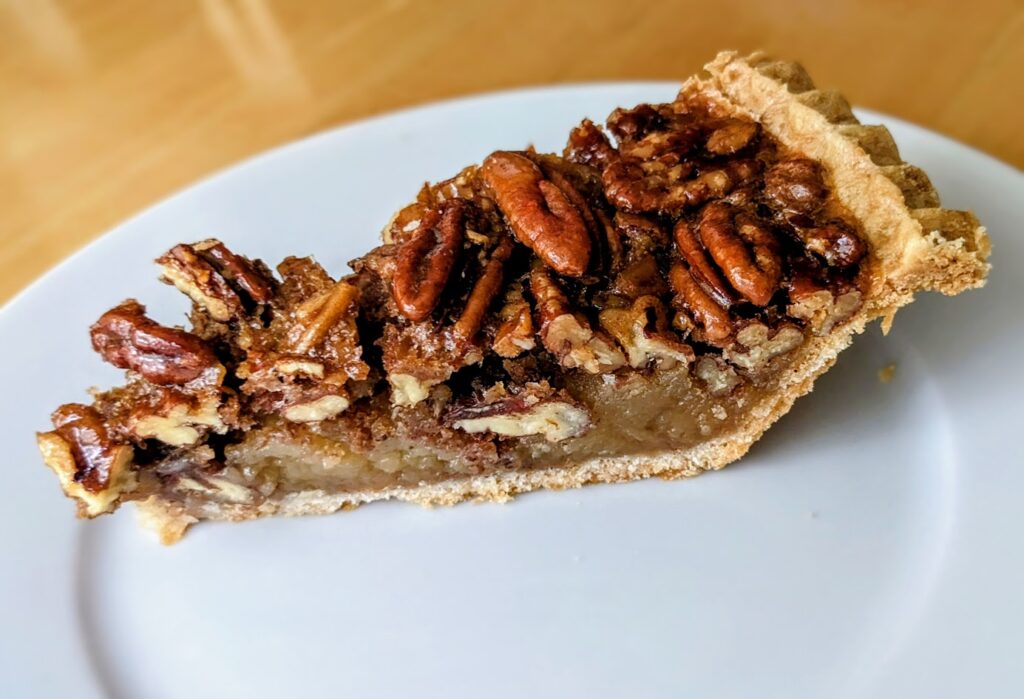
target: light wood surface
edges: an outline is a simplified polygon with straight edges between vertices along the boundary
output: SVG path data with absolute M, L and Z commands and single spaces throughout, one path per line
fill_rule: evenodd
M 120 221 L 205 174 L 255 152 L 337 124 L 400 107 L 458 95 L 517 86 L 608 79 L 684 79 L 722 48 L 757 49 L 803 61 L 819 85 L 841 88 L 854 104 L 891 113 L 953 136 L 1020 167 L 1024 162 L 1022 70 L 1024 66 L 1024 6 L 1020 0 L 976 0 L 972 3 L 822 0 L 677 2 L 407 0 L 371 1 L 165 0 L 0 0 L 0 303 L 58 261 Z

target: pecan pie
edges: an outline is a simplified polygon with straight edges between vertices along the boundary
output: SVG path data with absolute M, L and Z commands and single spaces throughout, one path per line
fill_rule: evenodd
M 902 161 L 886 128 L 859 124 L 840 94 L 816 89 L 798 64 L 722 53 L 671 102 L 614 110 L 603 127 L 586 119 L 570 133 L 562 155 L 502 149 L 444 181 L 426 187 L 385 226 L 383 244 L 351 263 L 352 272 L 336 280 L 311 258 L 288 258 L 273 270 L 212 240 L 178 245 L 157 260 L 164 280 L 192 298 L 191 328 L 169 328 L 147 317 L 144 305 L 130 299 L 103 315 L 91 329 L 93 346 L 105 360 L 128 371 L 125 385 L 95 394 L 91 404 L 64 404 L 53 413 L 53 430 L 38 435 L 40 450 L 82 516 L 94 517 L 131 500 L 168 543 L 198 520 L 323 513 L 387 498 L 446 505 L 469 498 L 503 500 L 523 491 L 650 477 L 689 477 L 734 461 L 805 392 L 871 319 L 889 326 L 896 311 L 924 289 L 952 294 L 984 284 L 990 242 L 971 213 L 942 209 L 925 173 Z

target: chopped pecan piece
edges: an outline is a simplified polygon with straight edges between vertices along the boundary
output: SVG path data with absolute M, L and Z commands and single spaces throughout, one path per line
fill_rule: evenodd
M 709 355 L 704 355 L 695 363 L 694 374 L 704 382 L 710 394 L 714 396 L 722 396 L 730 393 L 742 382 L 734 368 L 719 358 Z
M 358 298 L 358 288 L 345 281 L 338 281 L 331 290 L 308 300 L 296 309 L 295 316 L 297 323 L 290 334 L 291 349 L 298 354 L 308 353 L 323 342 L 331 332 L 346 316 L 350 308 L 354 306 Z
M 194 250 L 217 269 L 226 280 L 236 286 L 256 304 L 270 303 L 274 292 L 273 278 L 260 261 L 254 263 L 247 258 L 236 254 L 230 250 L 220 240 L 210 239 L 191 245 Z
M 627 140 L 620 143 L 619 152 L 623 157 L 639 160 L 646 160 L 661 159 L 665 156 L 671 156 L 663 161 L 666 165 L 676 165 L 681 158 L 694 149 L 700 138 L 700 130 L 694 127 L 689 127 L 662 131 L 654 131 L 636 140 Z
M 222 434 L 229 429 L 221 414 L 221 409 L 226 406 L 218 386 L 204 386 L 192 391 L 186 391 L 173 387 L 150 387 L 143 395 L 139 394 L 133 402 L 132 409 L 126 420 L 126 426 L 129 432 L 140 440 L 154 439 L 173 446 L 182 446 L 194 444 L 205 434 L 210 431 Z
M 480 347 L 455 335 L 450 328 L 438 328 L 432 323 L 425 322 L 403 326 L 389 325 L 385 327 L 383 336 L 378 342 L 382 350 L 383 365 L 392 390 L 391 401 L 395 406 L 412 406 L 426 399 L 433 387 L 445 381 L 458 369 L 482 361 L 483 355 Z
M 564 368 L 580 368 L 589 373 L 596 374 L 614 371 L 625 364 L 625 357 L 603 333 L 594 331 L 584 317 L 571 311 L 568 300 L 556 282 L 545 269 L 535 268 L 530 276 L 530 288 L 536 302 L 538 316 L 540 320 L 540 335 L 545 348 L 557 357 Z
M 668 116 L 665 111 L 651 104 L 641 104 L 631 108 L 616 108 L 607 119 L 607 124 L 609 129 L 619 141 L 636 140 L 642 138 L 649 132 L 664 129 L 668 121 Z
M 273 294 L 272 282 L 268 275 L 249 260 L 230 251 L 218 240 L 211 239 L 192 244 L 179 244 L 157 259 L 162 271 L 162 279 L 171 284 L 190 297 L 194 303 L 205 310 L 213 320 L 224 323 L 240 317 L 245 309 L 240 291 L 252 304 L 264 304 L 269 302 Z
M 724 351 L 723 356 L 734 365 L 752 372 L 757 372 L 766 369 L 772 359 L 796 349 L 803 343 L 804 337 L 803 332 L 795 326 L 787 324 L 772 329 L 760 322 L 750 322 L 735 333 L 736 343 Z
M 348 394 L 343 388 L 326 384 L 319 384 L 297 396 L 293 396 L 290 403 L 284 406 L 281 412 L 282 416 L 292 422 L 302 423 L 317 422 L 334 417 L 345 411 L 350 406 L 350 400 Z
M 732 160 L 702 171 L 695 177 L 687 179 L 694 172 L 692 167 L 681 164 L 670 167 L 645 166 L 641 163 L 633 160 L 623 159 L 608 166 L 603 173 L 606 197 L 615 205 L 625 211 L 633 213 L 664 212 L 676 212 L 687 207 L 698 206 L 713 198 L 724 196 L 736 187 L 754 176 L 760 168 L 758 161 L 750 159 Z
M 629 257 L 633 259 L 647 257 L 669 245 L 669 237 L 658 222 L 642 215 L 619 211 L 615 213 L 614 221 L 616 228 L 626 239 L 628 243 Z
M 732 155 L 743 149 L 751 143 L 759 132 L 760 128 L 757 123 L 743 119 L 730 119 L 713 131 L 708 138 L 705 147 L 708 152 L 715 155 Z
M 799 225 L 793 225 L 797 235 L 809 251 L 821 256 L 829 266 L 841 268 L 851 267 L 859 262 L 867 254 L 867 247 L 863 240 L 845 224 L 840 221 L 830 221 L 823 224 L 806 227 Z
M 637 299 L 642 296 L 662 296 L 669 290 L 655 256 L 645 256 L 637 259 L 625 267 L 615 278 L 610 287 L 610 291 L 630 299 Z
M 589 119 L 585 119 L 581 124 L 572 130 L 563 156 L 569 161 L 602 169 L 610 162 L 619 156 L 609 141 L 607 135 Z
M 773 163 L 764 174 L 764 195 L 769 203 L 780 210 L 799 214 L 812 214 L 824 205 L 828 192 L 820 166 L 817 162 L 804 158 L 790 158 Z
M 183 330 L 162 326 L 145 316 L 145 307 L 132 299 L 105 313 L 91 328 L 92 343 L 95 350 L 116 367 L 135 371 L 153 383 L 161 385 L 184 384 L 211 372 L 220 376 L 223 369 L 213 352 L 200 338 Z
M 531 310 L 528 302 L 524 299 L 521 288 L 517 285 L 511 288 L 506 296 L 506 301 L 498 316 L 501 323 L 496 332 L 492 346 L 493 350 L 501 357 L 513 358 L 536 347 L 534 327 Z
M 501 289 L 504 273 L 504 266 L 513 251 L 513 242 L 506 236 L 495 248 L 468 297 L 464 308 L 453 328 L 454 335 L 465 342 L 471 341 L 481 328 L 486 312 Z
M 519 437 L 542 435 L 548 442 L 557 442 L 582 435 L 590 428 L 592 423 L 588 411 L 563 392 L 556 392 L 545 384 L 528 384 L 525 388 L 512 395 L 506 394 L 503 387 L 490 391 L 483 402 L 459 406 L 449 412 L 446 419 L 449 424 L 466 432 L 475 433 L 489 432 L 506 437 Z
M 806 274 L 795 275 L 786 284 L 790 302 L 786 308 L 787 314 L 794 318 L 806 321 L 814 334 L 821 336 L 829 333 L 832 329 L 852 316 L 862 306 L 862 293 L 856 288 L 838 292 L 838 295 Z
M 129 445 L 117 443 L 110 435 L 102 417 L 94 408 L 81 404 L 68 404 L 60 407 L 51 415 L 55 431 L 38 434 L 37 439 L 45 462 L 57 475 L 65 492 L 79 500 L 79 514 L 90 517 L 112 510 L 119 497 L 135 486 L 135 478 L 129 467 L 133 458 L 133 448 Z
M 652 295 L 638 298 L 629 309 L 606 309 L 599 314 L 599 324 L 625 349 L 629 365 L 635 368 L 643 368 L 653 361 L 661 368 L 670 368 L 678 364 L 687 364 L 693 360 L 694 352 L 691 348 L 677 339 L 670 329 L 666 311 L 662 303 Z

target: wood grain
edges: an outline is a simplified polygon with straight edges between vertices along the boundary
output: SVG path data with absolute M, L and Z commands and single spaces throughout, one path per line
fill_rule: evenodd
M 854 103 L 899 116 L 953 136 L 1018 166 L 1024 165 L 1024 138 L 1019 121 L 1024 61 L 1024 8 L 1018 0 L 977 0 L 973 3 L 791 0 L 787 2 L 656 2 L 516 0 L 386 0 L 382 2 L 230 0 L 102 1 L 0 0 L 0 303 L 58 261 L 121 220 L 205 174 L 255 152 L 349 120 L 446 97 L 515 86 L 608 79 L 684 79 L 721 48 L 762 49 L 803 61 L 820 85 L 840 87 Z

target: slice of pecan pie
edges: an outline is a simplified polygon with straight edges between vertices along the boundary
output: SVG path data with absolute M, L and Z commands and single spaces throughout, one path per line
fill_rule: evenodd
M 311 258 L 288 258 L 274 271 L 211 240 L 177 246 L 158 259 L 164 279 L 192 298 L 191 330 L 166 327 L 146 317 L 143 305 L 130 299 L 102 316 L 92 329 L 93 346 L 107 361 L 128 371 L 125 386 L 95 394 L 92 404 L 65 404 L 53 414 L 54 430 L 38 435 L 40 450 L 83 516 L 94 517 L 133 500 L 166 542 L 176 540 L 196 520 L 324 513 L 387 497 L 441 505 L 472 498 L 502 500 L 522 491 L 649 477 L 684 477 L 721 467 L 741 456 L 873 318 L 888 323 L 922 289 L 952 294 L 984 283 L 990 243 L 972 214 L 942 209 L 925 173 L 901 160 L 885 127 L 859 125 L 841 95 L 816 89 L 797 64 L 723 53 L 684 86 L 674 102 L 614 110 L 603 129 L 587 119 L 571 132 L 563 155 L 501 150 L 447 180 L 427 187 L 385 227 L 383 244 L 350 264 L 353 272 L 337 281 Z

